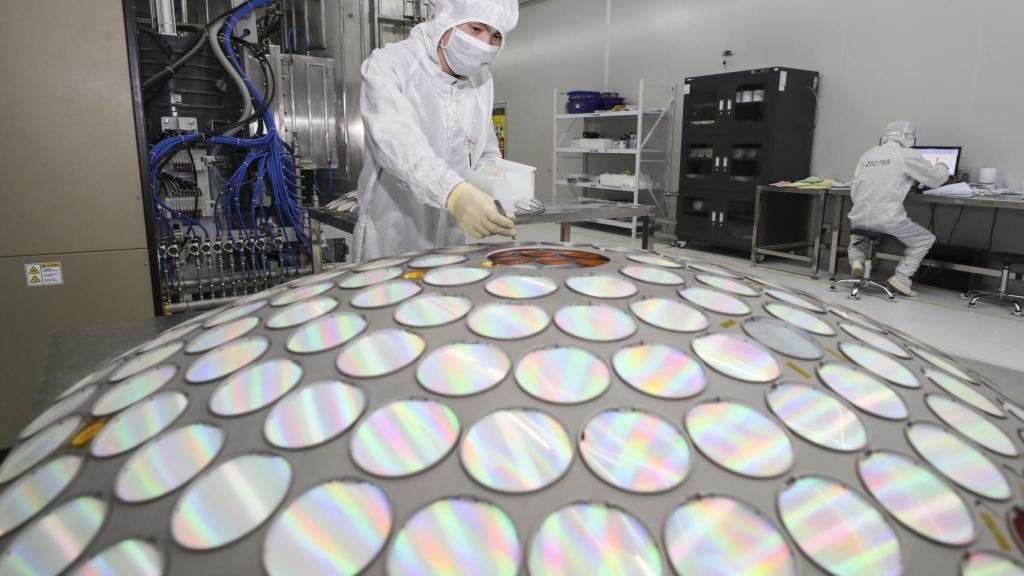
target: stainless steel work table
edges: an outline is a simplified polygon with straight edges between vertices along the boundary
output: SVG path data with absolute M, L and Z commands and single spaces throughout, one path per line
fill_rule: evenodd
M 755 194 L 754 218 L 751 243 L 751 265 L 755 267 L 762 256 L 772 256 L 809 263 L 811 278 L 817 278 L 821 248 L 821 230 L 828 189 L 806 189 L 769 186 L 757 186 Z M 760 236 L 763 231 L 761 220 L 766 194 L 794 194 L 807 196 L 813 201 L 810 213 L 810 225 L 808 229 L 808 237 L 805 241 L 759 246 Z M 808 254 L 801 254 L 804 250 Z
M 654 206 L 593 199 L 577 199 L 546 204 L 544 211 L 517 215 L 516 224 L 560 223 L 560 240 L 564 242 L 571 241 L 571 225 L 600 219 L 617 218 L 637 218 L 640 223 L 642 247 L 646 250 L 651 249 L 652 219 L 654 215 Z M 308 209 L 312 227 L 314 258 L 314 269 L 320 268 L 320 224 L 327 225 L 352 234 L 357 220 L 356 214 L 338 212 L 321 208 Z

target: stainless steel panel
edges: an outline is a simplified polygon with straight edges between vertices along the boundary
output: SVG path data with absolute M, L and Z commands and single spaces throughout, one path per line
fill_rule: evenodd
M 372 17 L 374 22 L 375 46 L 380 47 L 407 38 L 412 28 L 417 24 L 431 18 L 433 9 L 429 1 L 423 0 L 374 0 L 374 12 Z
M 325 0 L 294 0 L 287 4 L 287 24 L 286 33 L 292 33 L 291 40 L 293 51 L 321 50 L 325 48 L 327 31 Z M 307 42 L 304 46 L 303 39 Z
M 178 22 L 200 26 L 207 24 L 211 18 L 216 16 L 230 9 L 231 5 L 230 0 L 176 0 L 176 4 L 180 6 L 176 9 Z
M 336 141 L 334 137 L 336 96 L 335 92 L 333 59 L 285 54 L 280 56 L 280 88 L 276 115 L 283 139 L 294 147 L 299 167 L 310 169 L 324 169 L 338 166 Z
M 377 0 L 378 12 L 378 16 L 399 17 L 404 15 L 406 0 Z

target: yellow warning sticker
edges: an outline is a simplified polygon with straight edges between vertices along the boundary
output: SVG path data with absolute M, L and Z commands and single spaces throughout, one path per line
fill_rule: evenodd
M 33 263 L 25 264 L 25 268 L 26 282 L 27 286 L 32 287 L 59 285 L 63 284 L 63 276 L 61 262 L 46 262 L 44 263 Z

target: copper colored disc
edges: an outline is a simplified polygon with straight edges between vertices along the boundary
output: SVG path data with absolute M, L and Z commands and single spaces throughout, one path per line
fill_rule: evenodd
M 577 251 L 560 251 L 558 255 L 565 258 L 582 259 L 601 259 L 600 255 L 591 252 Z
M 531 263 L 533 261 L 531 258 L 523 257 L 507 257 L 498 259 L 494 260 L 495 265 L 496 264 L 507 266 L 527 264 Z
M 1018 543 L 1024 543 L 1024 509 L 1015 506 L 1010 512 L 1009 523 L 1014 533 L 1018 539 Z
M 576 264 L 582 267 L 593 267 L 602 265 L 608 262 L 600 259 L 589 259 L 579 258 L 576 260 Z
M 545 258 L 537 258 L 535 263 L 547 266 L 556 266 L 569 265 L 573 264 L 573 260 L 567 258 L 553 257 L 549 257 Z
M 543 258 L 552 257 L 556 255 L 555 251 L 549 250 L 534 249 L 525 250 L 515 251 L 515 255 L 527 257 L 532 258 Z

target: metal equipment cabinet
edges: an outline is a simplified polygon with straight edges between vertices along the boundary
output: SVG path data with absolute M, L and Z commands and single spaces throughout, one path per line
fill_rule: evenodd
M 730 249 L 749 250 L 752 238 L 756 187 L 782 180 L 800 179 L 809 175 L 819 76 L 817 72 L 776 67 L 687 78 L 682 91 L 684 99 L 676 234 L 678 238 Z M 766 208 L 764 239 L 775 243 L 806 237 L 807 207 L 801 202 L 786 198 Z

